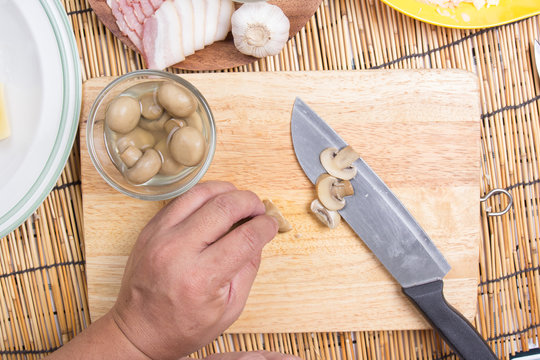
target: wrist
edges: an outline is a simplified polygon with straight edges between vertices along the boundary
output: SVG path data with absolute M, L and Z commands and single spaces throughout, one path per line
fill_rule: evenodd
M 109 312 L 88 327 L 85 331 L 63 346 L 49 357 L 50 360 L 95 359 L 136 360 L 152 360 L 136 348 L 126 337 L 119 328 L 113 318 L 112 314 Z
M 101 320 L 105 321 L 103 325 L 105 331 L 110 334 L 114 342 L 114 346 L 118 348 L 114 351 L 117 357 L 111 357 L 117 359 L 144 360 L 150 360 L 152 359 L 145 354 L 133 344 L 123 332 L 118 325 L 115 319 L 114 315 L 112 311 L 109 311 Z

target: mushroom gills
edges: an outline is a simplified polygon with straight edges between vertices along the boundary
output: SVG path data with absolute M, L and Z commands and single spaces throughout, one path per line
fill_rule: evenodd
M 312 212 L 317 218 L 320 221 L 325 225 L 331 229 L 335 228 L 339 225 L 341 218 L 340 214 L 336 211 L 329 210 L 324 206 L 321 203 L 318 199 L 312 201 L 310 208 Z
M 279 228 L 278 227 L 278 232 L 283 233 L 292 230 L 292 227 L 288 220 L 285 218 L 277 206 L 269 199 L 264 199 L 263 203 L 265 207 L 265 213 L 270 216 L 277 220 Z
M 356 176 L 357 170 L 352 164 L 361 157 L 359 155 L 351 146 L 347 146 L 338 151 L 338 149 L 333 147 L 323 150 L 320 155 L 320 161 L 327 173 L 339 179 L 345 180 L 349 180 Z

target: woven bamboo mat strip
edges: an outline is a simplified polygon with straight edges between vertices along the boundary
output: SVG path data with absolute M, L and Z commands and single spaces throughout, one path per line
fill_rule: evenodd
M 538 157 L 540 153 L 540 81 L 533 68 L 532 46 L 534 38 L 540 38 L 540 16 L 508 25 L 476 31 L 439 28 L 410 19 L 376 0 L 326 0 L 298 35 L 291 39 L 280 55 L 227 71 L 293 71 L 346 69 L 459 68 L 478 74 L 482 106 L 482 174 L 479 184 L 483 194 L 495 188 L 504 188 L 511 192 L 514 200 L 513 210 L 501 217 L 487 217 L 486 208 L 498 210 L 506 203 L 493 198 L 481 206 L 482 234 L 479 266 L 481 275 L 478 287 L 478 313 L 475 325 L 503 360 L 538 343 L 540 275 L 538 244 L 540 229 L 540 181 Z M 89 323 L 85 278 L 79 155 L 80 147 L 76 142 L 68 162 L 54 189 L 35 213 L 20 227 L 0 241 L 0 287 L 2 294 L 0 305 L 0 355 L 2 359 L 40 359 L 81 332 Z M 296 354 L 308 359 L 454 359 L 454 355 L 432 331 L 381 331 L 374 332 L 224 335 L 194 354 L 197 359 L 216 352 L 266 349 Z M 61 0 L 73 26 L 79 52 L 84 80 L 105 75 L 119 75 L 144 67 L 141 58 L 124 47 L 99 21 L 85 0 Z

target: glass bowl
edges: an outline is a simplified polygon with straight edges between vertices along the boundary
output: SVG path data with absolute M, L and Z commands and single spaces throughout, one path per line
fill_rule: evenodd
M 86 135 L 87 144 L 90 157 L 97 171 L 110 186 L 124 194 L 137 199 L 148 200 L 166 200 L 177 196 L 185 192 L 199 182 L 209 168 L 215 152 L 216 144 L 216 132 L 214 119 L 211 111 L 204 97 L 191 83 L 176 75 L 162 71 L 148 70 L 142 70 L 129 73 L 118 78 L 103 89 L 96 99 L 90 111 L 87 124 Z M 171 175 L 157 175 L 142 184 L 137 184 L 129 181 L 123 173 L 127 168 L 120 158 L 119 151 L 116 147 L 115 136 L 121 136 L 110 129 L 105 122 L 105 114 L 110 103 L 120 95 L 137 98 L 137 92 L 146 89 L 159 86 L 165 83 L 173 83 L 188 90 L 196 99 L 197 107 L 196 111 L 200 116 L 199 129 L 206 143 L 206 147 L 202 159 L 197 165 L 185 167 L 179 173 Z M 168 144 L 172 136 L 165 136 Z M 162 162 L 163 157 L 160 152 Z

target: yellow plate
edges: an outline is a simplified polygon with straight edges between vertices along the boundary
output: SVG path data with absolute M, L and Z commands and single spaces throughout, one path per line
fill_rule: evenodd
M 471 3 L 462 3 L 454 9 L 446 9 L 433 5 L 427 4 L 421 0 L 381 0 L 385 3 L 400 12 L 421 21 L 440 26 L 455 28 L 471 29 L 484 28 L 496 26 L 526 18 L 540 13 L 540 0 L 500 0 L 499 5 L 487 7 L 485 6 L 479 10 L 474 7 Z

